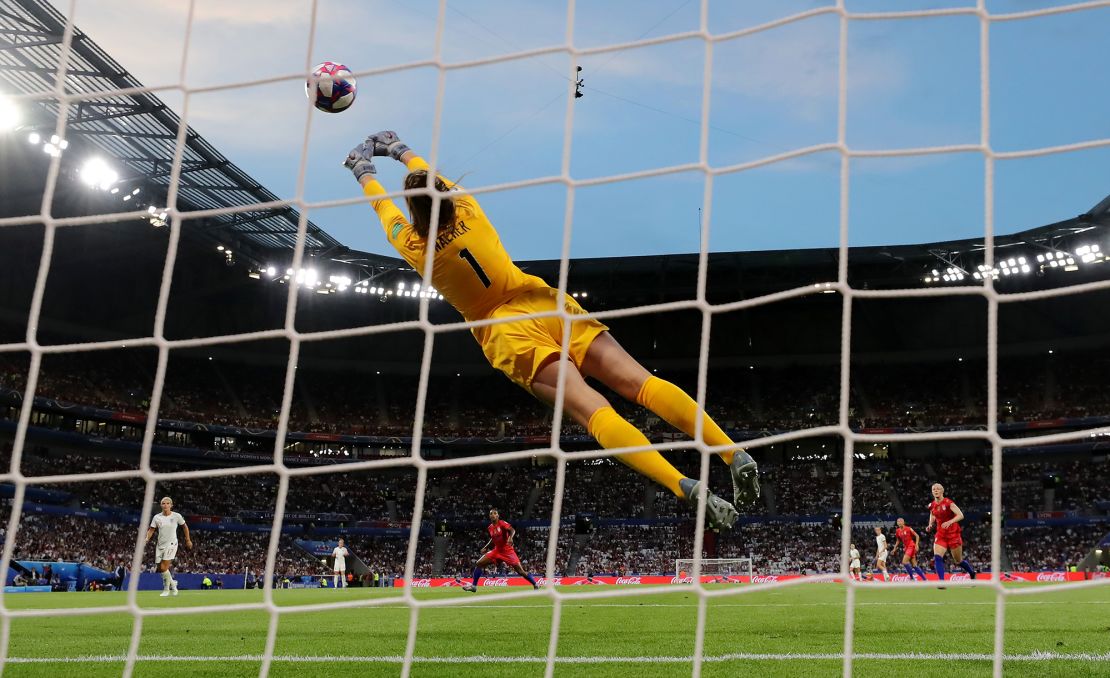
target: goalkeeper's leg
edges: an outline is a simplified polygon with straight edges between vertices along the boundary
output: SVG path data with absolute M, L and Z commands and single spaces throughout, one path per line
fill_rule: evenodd
M 672 383 L 653 376 L 607 332 L 603 332 L 592 342 L 583 362 L 583 373 L 602 382 L 625 398 L 645 407 L 691 437 L 695 437 L 698 411 L 697 403 L 681 389 Z M 734 489 L 735 503 L 753 501 L 759 498 L 757 464 L 743 449 L 737 448 L 719 452 L 720 458 L 731 467 Z M 707 413 L 702 411 L 702 437 L 706 444 L 713 446 L 733 446 L 733 442 Z
M 564 388 L 564 408 L 571 418 L 585 427 L 603 448 L 650 448 L 651 444 L 645 435 L 618 414 L 601 394 L 587 384 L 573 363 L 567 365 Z M 621 462 L 665 487 L 678 497 L 696 505 L 699 494 L 699 483 L 686 477 L 656 451 L 649 449 L 647 451 L 626 453 L 617 456 Z M 554 405 L 557 392 L 559 362 L 556 354 L 546 361 L 537 372 L 532 384 L 532 392 L 537 398 Z M 711 526 L 730 527 L 736 521 L 737 513 L 733 506 L 708 492 L 706 508 L 707 520 Z

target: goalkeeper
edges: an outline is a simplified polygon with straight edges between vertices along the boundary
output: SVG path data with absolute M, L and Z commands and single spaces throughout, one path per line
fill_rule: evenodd
M 350 152 L 344 164 L 352 171 L 382 222 L 387 239 L 413 269 L 424 274 L 435 192 L 439 198 L 431 285 L 469 321 L 519 319 L 471 328 L 489 363 L 546 404 L 555 403 L 559 360 L 564 334 L 563 317 L 521 317 L 557 309 L 557 292 L 538 277 L 526 274 L 514 264 L 475 198 L 453 190 L 454 184 L 441 176 L 429 177 L 429 166 L 390 130 L 371 135 Z M 572 317 L 567 350 L 570 361 L 565 378 L 564 407 L 572 418 L 585 427 L 603 448 L 651 448 L 646 436 L 618 414 L 603 396 L 584 380 L 591 376 L 622 396 L 645 407 L 693 438 L 699 411 L 694 400 L 674 384 L 653 376 L 620 346 L 603 324 L 592 318 L 572 318 L 586 313 L 575 300 L 564 295 L 563 311 Z M 655 450 L 619 454 L 619 460 L 696 507 L 701 483 L 685 476 Z M 719 453 L 731 470 L 734 503 L 753 501 L 760 495 L 756 462 L 743 449 L 735 448 Z M 409 172 L 404 181 L 405 190 L 431 189 L 427 192 L 405 196 L 411 222 L 391 200 L 383 197 L 387 192 L 376 178 L 375 158 L 386 155 L 405 164 Z M 709 492 L 705 511 L 709 526 L 730 528 L 739 516 L 733 505 Z M 711 446 L 735 445 L 706 413 L 702 413 L 703 439 Z

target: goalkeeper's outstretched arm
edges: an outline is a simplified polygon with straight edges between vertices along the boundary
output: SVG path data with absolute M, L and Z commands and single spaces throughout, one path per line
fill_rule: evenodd
M 383 131 L 369 136 L 366 140 L 350 151 L 344 165 L 352 171 L 379 217 L 387 237 L 394 246 L 398 246 L 398 238 L 408 227 L 413 226 L 419 235 L 426 236 L 429 229 L 430 211 L 430 199 L 422 195 L 408 198 L 410 212 L 413 212 L 414 223 L 410 223 L 393 201 L 385 197 L 388 193 L 376 176 L 375 158 L 388 156 L 404 164 L 410 173 L 406 180 L 405 189 L 428 188 L 428 179 L 419 175 L 420 171 L 427 172 L 430 168 L 427 162 L 399 139 L 395 132 Z M 437 174 L 433 187 L 440 192 L 448 191 L 456 186 L 455 182 Z M 441 201 L 440 224 L 453 220 L 453 204 L 449 207 L 442 207 L 451 200 Z M 467 204 L 475 211 L 481 211 L 475 200 L 466 196 Z

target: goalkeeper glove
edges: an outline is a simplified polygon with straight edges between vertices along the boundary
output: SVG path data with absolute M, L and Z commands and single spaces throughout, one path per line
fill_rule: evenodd
M 376 175 L 376 168 L 373 163 L 374 151 L 374 145 L 369 140 L 360 144 L 350 151 L 347 158 L 344 162 L 344 166 L 351 170 L 357 180 L 361 180 L 363 176 L 370 175 Z
M 402 155 L 412 149 L 402 142 L 394 131 L 383 131 L 370 135 L 365 143 L 373 145 L 373 156 L 389 156 L 396 160 L 400 161 Z

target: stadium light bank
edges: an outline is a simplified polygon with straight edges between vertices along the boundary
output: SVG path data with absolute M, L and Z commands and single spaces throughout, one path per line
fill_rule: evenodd
M 0 132 L 7 132 L 15 130 L 19 127 L 22 121 L 22 113 L 19 107 L 9 98 L 0 93 Z
M 989 277 L 996 281 L 1002 278 L 1023 276 L 1035 273 L 1042 275 L 1055 269 L 1067 272 L 1076 272 L 1084 265 L 1099 264 L 1110 260 L 1098 244 L 1085 244 L 1078 247 L 1072 252 L 1057 249 L 1035 255 L 1035 263 L 1025 256 L 1018 256 L 998 260 L 993 267 L 985 264 L 979 264 L 970 272 L 958 266 L 948 266 L 942 271 L 934 268 L 922 278 L 925 284 L 949 283 L 960 283 L 970 275 L 974 280 L 981 281 Z

